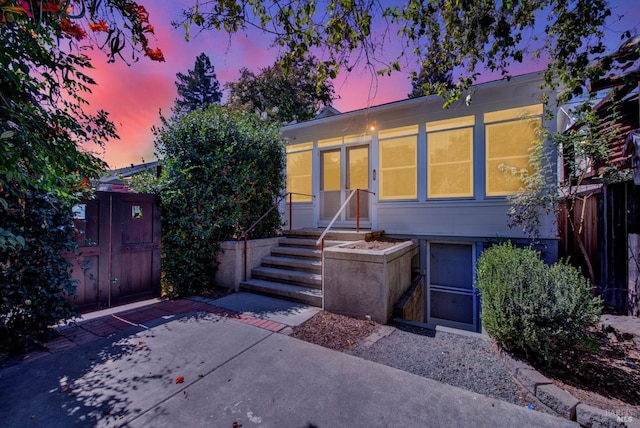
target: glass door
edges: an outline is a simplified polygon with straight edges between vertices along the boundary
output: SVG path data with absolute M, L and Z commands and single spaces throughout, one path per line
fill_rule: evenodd
M 333 150 L 321 151 L 321 165 L 320 214 L 320 220 L 329 222 L 338 211 L 343 201 L 342 170 L 341 164 L 342 156 L 342 149 L 337 149 Z
M 369 145 L 360 145 L 320 151 L 321 163 L 320 220 L 320 226 L 325 226 L 331 221 L 353 189 L 369 189 Z M 360 192 L 359 203 L 359 214 L 357 209 L 357 195 L 353 196 L 346 208 L 337 220 L 336 225 L 347 227 L 355 227 L 357 214 L 360 215 L 361 227 L 369 227 L 369 205 L 370 198 L 368 192 Z
M 347 179 L 346 188 L 348 191 L 347 196 L 355 189 L 369 189 L 369 146 L 346 147 L 347 161 Z M 361 191 L 359 195 L 359 213 L 356 208 L 358 201 L 358 195 L 354 195 L 347 206 L 346 213 L 346 220 L 355 222 L 358 213 L 361 221 L 369 222 L 369 193 Z

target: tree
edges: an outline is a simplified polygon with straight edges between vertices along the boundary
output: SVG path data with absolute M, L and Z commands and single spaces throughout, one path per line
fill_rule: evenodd
M 242 233 L 271 208 L 284 192 L 284 144 L 277 124 L 260 120 L 255 114 L 235 111 L 223 106 L 212 105 L 204 110 L 198 109 L 192 112 L 162 120 L 162 127 L 155 130 L 157 150 L 163 164 L 162 175 L 158 181 L 150 179 L 149 174 L 136 177 L 131 184 L 133 188 L 154 192 L 160 195 L 162 219 L 162 284 L 164 292 L 172 297 L 192 295 L 213 286 L 217 265 L 215 256 L 220 250 L 220 242 L 239 238 Z M 281 225 L 278 210 L 273 210 L 251 233 L 252 238 L 273 237 Z
M 411 76 L 412 91 L 407 97 L 414 98 L 427 95 L 440 94 L 456 89 L 453 80 L 453 71 L 450 67 L 451 61 L 443 52 L 438 52 L 440 59 L 438 63 L 442 65 L 435 69 L 431 69 L 429 63 L 422 63 L 419 72 L 413 72 Z
M 0 0 L 0 86 L 2 90 L 0 102 L 0 346 L 19 348 L 25 346 L 48 327 L 74 314 L 62 294 L 73 295 L 74 290 L 66 262 L 60 257 L 60 251 L 74 249 L 74 232 L 70 208 L 87 189 L 87 179 L 99 176 L 106 164 L 80 147 L 85 144 L 104 145 L 108 139 L 116 137 L 115 128 L 103 110 L 93 115 L 86 113 L 87 102 L 82 98 L 96 82 L 86 73 L 92 66 L 82 48 L 95 44 L 106 53 L 110 61 L 129 51 L 134 62 L 140 52 L 154 60 L 163 60 L 161 50 L 150 48 L 147 36 L 153 33 L 146 10 L 135 2 L 116 0 L 105 1 L 87 0 L 78 2 L 54 1 L 45 2 Z
M 193 71 L 189 69 L 187 75 L 180 73 L 175 74 L 178 80 L 175 82 L 179 96 L 175 101 L 176 111 L 192 111 L 198 108 L 204 109 L 208 106 L 212 104 L 220 103 L 222 96 L 219 83 L 216 76 L 214 66 L 210 64 L 210 59 L 205 53 L 201 53 L 196 59 Z
M 226 85 L 229 91 L 229 100 L 228 105 L 233 108 L 256 113 L 264 117 L 282 123 L 289 123 L 311 119 L 316 115 L 321 106 L 330 105 L 334 98 L 332 84 L 327 80 L 321 80 L 316 72 L 318 63 L 316 57 L 309 57 L 297 63 L 294 68 L 288 70 L 277 60 L 274 65 L 262 69 L 256 74 L 243 67 L 237 82 L 231 82 Z
M 389 73 L 400 69 L 401 59 L 412 55 L 433 73 L 439 74 L 442 69 L 459 71 L 460 75 L 454 91 L 439 91 L 450 100 L 458 99 L 486 69 L 508 76 L 512 63 L 530 59 L 544 58 L 548 60 L 546 79 L 549 86 L 566 88 L 559 98 L 560 103 L 582 93 L 586 79 L 607 72 L 603 69 L 588 69 L 589 60 L 604 52 L 605 23 L 612 12 L 606 0 L 576 0 L 570 1 L 548 0 L 519 0 L 507 2 L 463 2 L 451 0 L 432 2 L 405 0 L 401 5 L 387 6 L 377 0 L 357 0 L 351 1 L 329 0 L 320 7 L 316 1 L 294 2 L 274 8 L 265 0 L 250 1 L 252 7 L 246 7 L 246 0 L 201 3 L 182 11 L 187 30 L 192 26 L 236 33 L 248 27 L 258 27 L 273 38 L 274 44 L 284 47 L 283 64 L 291 68 L 313 49 L 321 49 L 327 58 L 317 64 L 319 81 L 335 77 L 341 68 L 351 70 L 361 61 L 373 68 L 376 63 L 386 64 L 378 73 Z M 405 47 L 395 60 L 385 62 L 377 53 L 384 51 L 384 41 L 371 31 L 374 19 L 382 20 L 382 25 L 395 25 Z M 444 52 L 451 62 L 442 64 L 438 52 Z

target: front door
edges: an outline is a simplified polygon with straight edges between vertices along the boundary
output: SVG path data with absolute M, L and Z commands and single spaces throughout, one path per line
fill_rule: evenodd
M 369 145 L 358 145 L 325 150 L 320 152 L 321 162 L 320 216 L 319 226 L 327 226 L 336 215 L 352 192 L 358 189 L 369 190 Z M 361 190 L 359 194 L 359 210 L 357 209 L 358 195 L 354 194 L 345 208 L 337 218 L 335 225 L 341 227 L 355 227 L 358 215 L 361 227 L 370 227 L 370 194 Z

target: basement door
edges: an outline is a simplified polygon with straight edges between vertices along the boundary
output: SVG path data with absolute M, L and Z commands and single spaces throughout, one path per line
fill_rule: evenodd
M 427 267 L 426 322 L 434 324 L 443 325 L 455 328 L 473 331 L 479 331 L 479 299 L 477 291 L 473 284 L 475 273 L 475 245 L 467 243 L 441 242 L 427 242 Z
M 96 192 L 95 198 L 84 202 L 74 207 L 74 222 L 79 232 L 77 239 L 80 252 L 79 258 L 69 254 L 65 255 L 73 265 L 72 278 L 77 280 L 76 298 L 70 300 L 84 312 L 110 307 L 141 299 L 160 295 L 160 215 L 158 201 L 154 195 L 108 192 Z
M 345 202 L 354 189 L 369 189 L 369 145 L 357 145 L 320 151 L 321 182 L 320 191 L 320 212 L 319 227 L 327 226 Z M 370 195 L 366 192 L 359 192 L 359 211 L 357 207 L 357 194 L 353 196 L 346 207 L 336 221 L 335 225 L 339 227 L 356 227 L 356 216 L 360 215 L 360 226 L 366 228 L 371 227 L 370 218 Z

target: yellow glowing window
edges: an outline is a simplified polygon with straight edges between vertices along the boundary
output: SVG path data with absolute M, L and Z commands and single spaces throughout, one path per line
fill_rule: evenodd
M 428 176 L 428 188 L 427 193 L 429 198 L 435 198 L 468 197 L 473 196 L 473 126 L 475 122 L 475 116 L 460 117 L 436 121 L 426 122 L 426 128 L 427 132 L 428 162 L 427 172 Z
M 313 197 L 305 195 L 312 195 L 312 151 L 304 151 L 302 152 L 288 153 L 286 156 L 286 182 L 287 192 L 299 193 L 303 195 L 292 194 L 292 202 L 311 202 Z
M 326 191 L 337 191 L 341 190 L 341 150 L 336 150 L 334 151 L 326 151 L 322 152 L 322 167 L 323 173 L 321 190 Z
M 286 153 L 290 153 L 295 152 L 306 150 L 310 150 L 314 147 L 312 142 L 307 142 L 305 143 L 294 144 L 288 145 L 286 147 Z
M 323 147 L 336 146 L 340 145 L 344 142 L 343 141 L 342 137 L 335 137 L 337 138 L 333 138 L 318 140 L 318 147 Z
M 527 106 L 497 111 L 485 113 L 484 118 L 485 123 L 516 119 L 520 120 L 527 117 L 537 116 L 541 116 L 543 112 L 543 108 L 542 104 L 536 104 Z
M 473 196 L 473 127 L 468 127 L 444 131 L 428 133 L 427 141 L 428 153 L 428 198 L 466 197 Z
M 518 177 L 504 171 L 503 167 L 514 168 L 518 171 L 530 169 L 529 160 L 530 151 L 538 137 L 536 131 L 541 123 L 541 118 L 537 117 L 496 123 L 486 125 L 486 196 L 504 196 L 514 194 L 523 185 Z M 501 112 L 493 112 L 496 117 L 503 118 L 498 114 Z
M 418 132 L 418 125 L 413 125 L 409 126 L 401 127 L 391 129 L 381 130 L 378 133 L 378 137 L 380 140 L 384 139 L 410 135 L 417 134 Z
M 413 199 L 417 198 L 417 136 L 408 136 L 406 137 L 394 138 L 380 141 L 379 146 L 380 170 L 380 199 L 392 200 L 397 199 Z

